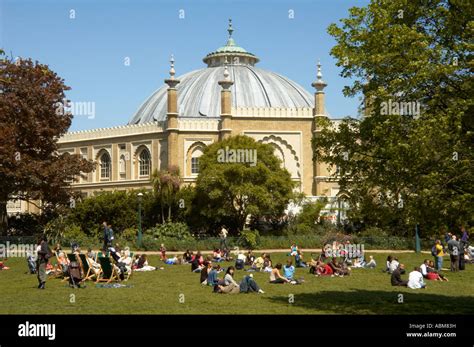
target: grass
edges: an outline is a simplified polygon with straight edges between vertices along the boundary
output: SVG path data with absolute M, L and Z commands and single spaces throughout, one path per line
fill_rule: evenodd
M 213 294 L 210 287 L 202 287 L 199 283 L 199 274 L 191 273 L 189 265 L 177 266 L 164 265 L 155 255 L 148 258 L 151 265 L 165 268 L 153 272 L 135 273 L 127 283 L 133 288 L 97 288 L 94 283 L 88 282 L 85 289 L 72 289 L 58 279 L 49 279 L 45 290 L 38 290 L 36 276 L 27 274 L 26 260 L 22 258 L 11 258 L 5 263 L 12 269 L 0 271 L 0 314 L 472 314 L 474 310 L 474 265 L 466 265 L 466 270 L 458 273 L 444 272 L 450 282 L 428 281 L 428 288 L 424 290 L 413 290 L 406 288 L 394 287 L 390 286 L 390 276 L 381 272 L 387 254 L 373 254 L 378 264 L 378 269 L 354 269 L 351 276 L 343 278 L 318 278 L 309 274 L 307 269 L 297 269 L 296 276 L 305 278 L 305 283 L 301 285 L 268 285 L 268 274 L 255 273 L 254 278 L 266 294 L 239 294 L 235 295 Z M 410 253 L 397 254 L 399 259 L 409 269 L 421 264 L 426 255 Z M 272 255 L 274 261 L 285 262 L 286 256 L 282 253 L 276 253 Z M 246 273 L 238 270 L 235 278 L 239 281 Z M 398 303 L 399 294 L 404 294 L 404 303 Z M 294 302 L 289 304 L 289 296 L 294 295 Z M 75 302 L 71 303 L 71 294 L 75 294 Z M 184 303 L 180 303 L 180 295 L 184 295 Z M 444 266 L 449 265 L 449 259 L 445 258 Z M 225 262 L 223 266 L 231 265 Z

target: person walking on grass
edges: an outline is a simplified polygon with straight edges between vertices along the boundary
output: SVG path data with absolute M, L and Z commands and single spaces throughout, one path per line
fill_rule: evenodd
M 227 238 L 228 232 L 224 225 L 222 225 L 221 230 L 219 235 L 220 237 L 220 249 L 224 249 L 228 248 L 227 242 Z
M 37 289 L 45 289 L 45 285 L 47 277 L 46 270 L 47 264 L 48 266 L 49 258 L 53 255 L 48 245 L 46 236 L 43 235 L 38 241 L 37 262 L 37 276 L 39 284 Z

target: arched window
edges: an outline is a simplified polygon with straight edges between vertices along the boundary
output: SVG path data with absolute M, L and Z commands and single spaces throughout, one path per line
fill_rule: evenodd
M 110 156 L 108 152 L 104 151 L 104 152 L 100 157 L 100 178 L 103 179 L 110 179 L 111 165 L 111 160 Z
M 203 152 L 203 151 L 201 147 L 198 147 L 192 152 L 191 157 L 191 174 L 195 174 L 195 175 L 199 174 L 199 158 L 202 156 Z
M 149 176 L 150 174 L 151 162 L 151 158 L 149 150 L 145 148 L 140 152 L 139 157 L 139 176 Z

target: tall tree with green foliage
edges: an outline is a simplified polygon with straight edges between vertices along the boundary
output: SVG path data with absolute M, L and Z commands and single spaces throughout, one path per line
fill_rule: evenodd
M 195 205 L 200 216 L 209 229 L 217 230 L 220 224 L 226 224 L 233 233 L 243 230 L 247 218 L 250 214 L 254 218 L 264 217 L 268 219 L 281 217 L 289 201 L 293 196 L 293 189 L 295 185 L 288 171 L 281 166 L 281 162 L 274 154 L 274 148 L 270 145 L 258 143 L 252 138 L 240 135 L 210 145 L 199 159 L 200 172 L 197 180 L 196 187 Z
M 11 60 L 5 57 L 0 50 L 0 216 L 0 234 L 5 233 L 7 229 L 7 217 L 6 204 L 11 199 L 18 199 L 31 202 L 40 201 L 39 209 L 54 207 L 58 204 L 68 204 L 71 196 L 70 182 L 79 175 L 92 171 L 94 167 L 93 163 L 82 158 L 78 155 L 71 155 L 67 153 L 58 153 L 58 139 L 68 131 L 73 115 L 65 111 L 65 91 L 69 89 L 61 78 L 45 65 L 26 59 Z
M 474 220 L 474 149 L 472 56 L 474 21 L 474 8 L 468 1 L 458 0 L 413 1 L 391 0 L 374 0 L 367 7 L 350 9 L 349 17 L 341 20 L 341 25 L 332 24 L 327 30 L 337 41 L 331 52 L 342 69 L 341 76 L 351 79 L 351 84 L 345 87 L 343 92 L 347 96 L 363 95 L 365 99 L 365 118 L 345 118 L 336 128 L 326 119 L 320 119 L 321 134 L 313 142 L 316 158 L 329 163 L 336 168 L 341 188 L 349 197 L 352 207 L 350 215 L 353 220 L 363 220 L 366 224 L 387 227 L 400 234 L 412 233 L 416 224 L 420 224 L 424 234 L 436 232 L 442 224 L 453 225 Z

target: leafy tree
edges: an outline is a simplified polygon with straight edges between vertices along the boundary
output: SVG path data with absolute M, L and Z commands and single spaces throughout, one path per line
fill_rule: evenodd
M 273 146 L 259 143 L 249 137 L 239 135 L 210 145 L 201 157 L 199 162 L 200 170 L 196 185 L 196 195 L 194 201 L 194 206 L 202 221 L 210 229 L 217 230 L 218 225 L 224 223 L 229 227 L 231 232 L 242 231 L 248 215 L 255 219 L 264 217 L 268 219 L 281 217 L 289 201 L 294 196 L 292 191 L 295 186 L 288 171 L 282 167 L 279 159 L 274 154 Z M 256 151 L 246 153 L 256 153 L 255 162 L 235 162 L 236 156 L 232 157 L 231 150 Z
M 66 133 L 71 123 L 72 115 L 64 112 L 65 91 L 69 89 L 60 77 L 45 65 L 25 59 L 20 59 L 14 62 L 4 57 L 0 54 L 0 216 L 0 233 L 6 233 L 7 227 L 6 203 L 13 198 L 31 202 L 40 201 L 39 209 L 51 208 L 59 204 L 68 203 L 71 196 L 70 183 L 74 178 L 93 169 L 93 163 L 83 159 L 79 155 L 59 154 L 57 141 L 59 137 Z
M 103 192 L 85 199 L 83 201 L 77 202 L 75 208 L 70 210 L 68 218 L 68 224 L 75 224 L 79 226 L 85 234 L 96 237 L 102 237 L 102 223 L 106 221 L 111 224 L 115 232 L 119 233 L 125 229 L 137 226 L 137 214 L 138 204 L 136 191 L 116 191 L 112 192 Z M 148 196 L 144 193 L 144 201 Z
M 345 118 L 336 128 L 326 119 L 320 119 L 321 135 L 313 140 L 316 158 L 330 164 L 336 169 L 341 189 L 346 192 L 352 207 L 350 214 L 351 220 L 361 220 L 367 225 L 385 227 L 404 235 L 418 223 L 430 234 L 444 224 L 454 225 L 463 221 L 474 221 L 474 208 L 472 202 L 474 197 L 473 130 L 473 98 L 472 59 L 473 7 L 467 2 L 460 0 L 412 1 L 374 0 L 367 7 L 350 9 L 349 17 L 341 20 L 341 25 L 332 24 L 327 31 L 338 41 L 331 52 L 342 69 L 341 75 L 353 81 L 343 89 L 346 96 L 364 95 L 365 118 Z

